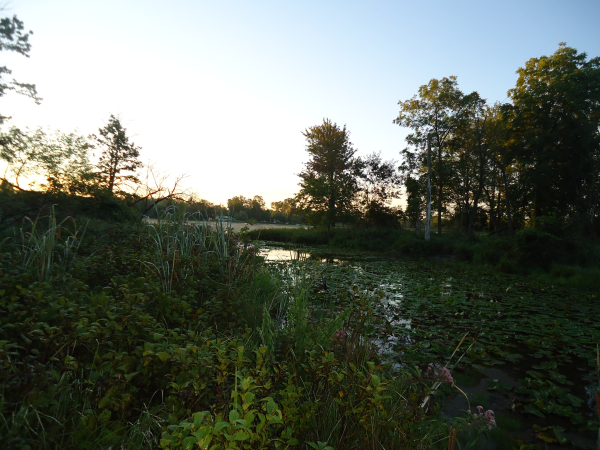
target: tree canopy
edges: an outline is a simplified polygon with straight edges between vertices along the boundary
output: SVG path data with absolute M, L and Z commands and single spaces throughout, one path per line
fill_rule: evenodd
M 313 218 L 326 225 L 330 229 L 337 221 L 346 216 L 352 214 L 354 206 L 353 201 L 358 188 L 356 175 L 360 169 L 359 163 L 355 155 L 356 151 L 349 139 L 349 133 L 344 125 L 343 128 L 325 118 L 322 124 L 308 128 L 303 133 L 307 141 L 306 150 L 311 158 L 305 164 L 304 170 L 298 175 L 301 179 L 298 197 L 304 205 L 313 211 Z
M 29 40 L 30 35 L 34 32 L 24 32 L 24 23 L 15 16 L 0 18 L 0 51 L 9 51 L 18 53 L 28 58 L 31 47 Z M 5 80 L 2 76 L 12 74 L 12 70 L 5 66 L 0 66 L 0 97 L 4 96 L 7 92 L 12 91 L 22 95 L 28 96 L 38 103 L 41 100 L 38 96 L 35 84 L 21 83 L 14 79 L 10 81 Z M 9 117 L 0 114 L 0 125 Z
M 125 181 L 137 181 L 135 175 L 130 173 L 125 175 L 120 174 L 123 172 L 133 172 L 142 166 L 139 156 L 140 147 L 135 146 L 134 142 L 130 142 L 125 129 L 118 118 L 111 114 L 109 121 L 106 126 L 99 129 L 100 136 L 96 138 L 97 143 L 102 151 L 98 164 L 98 175 L 102 184 L 112 193 L 114 190 L 115 186 Z
M 510 232 L 528 223 L 534 225 L 538 219 L 552 216 L 572 223 L 585 223 L 591 231 L 598 204 L 598 189 L 600 177 L 600 58 L 588 59 L 586 55 L 561 43 L 554 54 L 531 59 L 517 71 L 519 76 L 516 86 L 508 92 L 510 103 L 489 106 L 476 92 L 466 95 L 459 90 L 456 77 L 433 80 L 419 88 L 418 96 L 400 103 L 400 113 L 394 122 L 412 130 L 407 139 L 408 147 L 402 153 L 403 158 L 401 169 L 410 197 L 411 221 L 421 216 L 415 209 L 422 204 L 420 193 L 426 171 L 425 144 L 427 137 L 431 137 L 435 155 L 433 166 L 434 199 L 438 210 L 438 232 L 441 232 L 442 216 L 456 221 L 471 234 L 476 226 L 498 231 L 507 226 Z
M 419 88 L 418 95 L 406 101 L 399 101 L 400 111 L 398 117 L 393 121 L 398 125 L 409 128 L 413 131 L 407 136 L 406 140 L 417 152 L 411 152 L 408 148 L 403 154 L 412 169 L 417 165 L 416 158 L 420 158 L 422 163 L 425 151 L 425 145 L 428 138 L 432 139 L 436 152 L 436 162 L 433 172 L 433 182 L 437 187 L 438 232 L 441 233 L 442 217 L 444 202 L 444 188 L 447 169 L 444 164 L 446 160 L 447 144 L 461 121 L 467 102 L 464 95 L 458 88 L 457 77 L 451 76 L 440 80 L 432 79 L 427 85 L 423 85 Z
M 598 179 L 600 168 L 600 58 L 587 59 L 587 55 L 561 43 L 554 55 L 531 59 L 517 71 L 519 77 L 515 88 L 508 92 L 513 102 L 512 109 L 507 117 L 511 132 L 510 153 L 520 173 L 520 182 L 524 187 L 527 202 L 532 205 L 532 216 L 537 217 L 549 215 L 588 217 L 598 202 Z

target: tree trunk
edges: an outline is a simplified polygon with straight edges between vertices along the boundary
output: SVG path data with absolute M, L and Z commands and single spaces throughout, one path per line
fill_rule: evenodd
M 441 237 L 442 231 L 442 181 L 440 180 L 439 190 L 438 195 L 439 196 L 438 201 L 438 235 L 440 235 Z M 441 179 L 441 174 L 440 177 Z
M 479 150 L 479 162 L 478 185 L 477 190 L 474 196 L 473 203 L 472 214 L 469 218 L 469 224 L 468 235 L 471 237 L 474 233 L 473 227 L 477 215 L 478 209 L 478 203 L 480 198 L 483 191 L 485 179 L 484 173 L 485 165 L 485 156 L 481 140 L 479 135 L 479 140 L 478 144 Z
M 427 145 L 427 159 L 428 167 L 427 190 L 427 200 L 426 213 L 425 236 L 425 240 L 430 240 L 430 233 L 431 211 L 431 141 L 428 136 Z
M 441 235 L 442 231 L 442 223 L 441 219 L 442 215 L 442 197 L 443 187 L 442 164 L 442 146 L 441 146 L 439 133 L 440 132 L 436 131 L 437 143 L 438 173 L 438 182 L 439 186 L 438 191 L 438 235 L 442 236 Z
M 505 190 L 506 207 L 509 233 L 509 235 L 513 236 L 513 226 L 511 210 L 511 205 L 509 197 L 508 187 L 508 183 L 506 173 L 506 169 L 503 167 L 501 167 L 503 182 Z

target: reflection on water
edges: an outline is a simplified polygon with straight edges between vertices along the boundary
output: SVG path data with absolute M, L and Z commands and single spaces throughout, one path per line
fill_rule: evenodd
M 270 248 L 262 247 L 259 252 L 260 256 L 264 257 L 268 261 L 296 261 L 298 260 L 303 261 L 308 260 L 322 263 L 341 264 L 345 263 L 347 261 L 345 260 L 326 255 L 313 254 L 304 249 L 276 248 Z
M 277 248 L 261 248 L 259 254 L 263 257 L 268 261 L 284 261 L 299 260 L 303 260 L 307 259 L 306 254 L 302 254 L 301 251 L 297 250 Z
M 372 310 L 374 320 L 370 324 L 369 338 L 381 361 L 390 365 L 393 370 L 404 368 L 420 352 L 420 358 L 443 358 L 449 344 L 437 345 L 436 338 L 455 343 L 463 333 L 460 327 L 466 326 L 479 341 L 473 352 L 476 363 L 468 362 L 462 355 L 449 361 L 463 360 L 464 366 L 454 374 L 471 400 L 482 399 L 483 406 L 510 416 L 524 425 L 514 436 L 526 442 L 532 442 L 531 427 L 540 422 L 536 417 L 515 411 L 515 402 L 527 401 L 527 407 L 539 396 L 562 399 L 555 392 L 557 386 L 575 401 L 581 398 L 584 408 L 558 405 L 571 416 L 552 417 L 552 423 L 565 429 L 575 430 L 574 420 L 595 424 L 597 381 L 590 383 L 588 363 L 584 357 L 575 359 L 569 346 L 575 339 L 557 331 L 562 319 L 560 310 L 552 310 L 559 317 L 551 318 L 535 303 L 525 301 L 520 292 L 514 309 L 502 295 L 483 293 L 488 285 L 473 283 L 472 279 L 448 277 L 448 272 L 433 271 L 429 266 L 420 269 L 381 257 L 347 253 L 327 255 L 306 247 L 302 250 L 279 248 L 262 249 L 261 253 L 268 261 L 282 261 L 281 268 L 296 268 L 299 272 L 308 266 L 317 267 L 313 288 L 324 298 L 356 299 L 365 301 Z M 506 352 L 499 335 L 496 348 L 494 333 L 506 334 L 494 323 L 499 316 L 508 318 L 507 324 L 522 334 L 518 342 L 525 343 L 522 354 Z M 454 418 L 470 406 L 464 394 L 444 400 L 441 412 Z M 578 442 L 579 448 L 592 448 L 593 441 L 587 440 L 578 431 L 563 433 L 572 442 Z M 541 317 L 533 331 L 521 324 L 521 317 Z M 547 340 L 540 340 L 540 330 L 546 326 L 552 337 Z M 316 304 L 311 306 L 323 318 L 329 310 Z M 553 342 L 557 345 L 556 355 L 550 355 Z M 566 329 L 579 334 L 581 329 L 574 326 Z M 295 260 L 306 261 L 308 264 L 286 264 Z M 502 287 L 500 294 L 517 285 L 512 283 L 508 289 Z M 506 348 L 516 348 L 513 344 L 506 342 Z M 446 318 L 446 308 L 454 314 Z M 560 373 L 556 368 L 564 358 Z M 559 449 L 551 444 L 546 449 Z M 499 289 L 490 285 L 492 293 Z M 531 371 L 532 367 L 546 372 Z M 526 390 L 516 392 L 518 386 Z

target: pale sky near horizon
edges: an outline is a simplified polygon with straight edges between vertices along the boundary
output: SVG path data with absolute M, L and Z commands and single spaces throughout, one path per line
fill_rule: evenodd
M 380 150 L 384 159 L 398 159 L 407 131 L 392 123 L 398 112 L 398 101 L 410 99 L 428 80 L 456 74 L 462 92 L 476 91 L 490 103 L 506 100 L 506 92 L 517 82 L 516 70 L 531 58 L 554 53 L 562 41 L 593 58 L 600 55 L 600 0 L 542 1 L 294 1 L 209 1 L 173 0 L 169 2 L 126 0 L 12 0 L 1 13 L 5 16 L 16 14 L 33 33 L 31 58 L 5 52 L 0 55 L 18 81 L 35 83 L 43 103 L 36 105 L 29 99 L 10 94 L 2 98 L 1 114 L 14 116 L 11 123 L 20 126 L 42 126 L 69 132 L 94 133 L 106 123 L 111 113 L 120 116 L 134 142 L 142 147 L 142 160 L 153 162 L 173 175 L 187 173 L 186 185 L 211 202 L 224 203 L 234 195 L 261 195 L 268 204 L 291 196 L 299 190 L 297 174 L 308 159 L 302 130 L 328 119 L 347 127 L 360 156 Z

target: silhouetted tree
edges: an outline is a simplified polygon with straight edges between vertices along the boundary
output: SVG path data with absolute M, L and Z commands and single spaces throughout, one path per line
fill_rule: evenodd
M 301 179 L 298 197 L 304 204 L 318 215 L 327 225 L 329 235 L 332 227 L 339 218 L 352 212 L 354 206 L 353 202 L 358 189 L 357 176 L 360 170 L 359 161 L 354 156 L 356 151 L 349 140 L 349 134 L 345 126 L 341 128 L 329 119 L 324 119 L 323 124 L 311 127 L 303 132 L 307 142 L 306 150 L 310 156 L 310 160 L 306 163 L 303 171 L 298 175 Z
M 28 58 L 31 45 L 29 41 L 29 36 L 34 33 L 31 31 L 24 33 L 24 25 L 22 21 L 18 20 L 16 16 L 12 18 L 6 17 L 0 19 L 0 51 L 10 51 L 18 53 Z M 13 79 L 12 81 L 5 81 L 2 77 L 4 74 L 9 75 L 13 72 L 5 66 L 0 66 L 0 97 L 4 96 L 8 91 L 13 91 L 19 94 L 27 96 L 33 99 L 37 104 L 41 100 L 37 95 L 35 84 L 20 83 Z M 0 115 L 0 124 L 10 117 Z
M 115 186 L 127 180 L 137 182 L 139 181 L 134 174 L 121 175 L 122 172 L 134 172 L 142 166 L 139 156 L 140 147 L 135 146 L 134 142 L 129 142 L 126 130 L 115 116 L 111 114 L 108 124 L 104 127 L 99 129 L 100 136 L 95 138 L 102 151 L 97 167 L 101 184 L 104 185 L 112 194 Z

